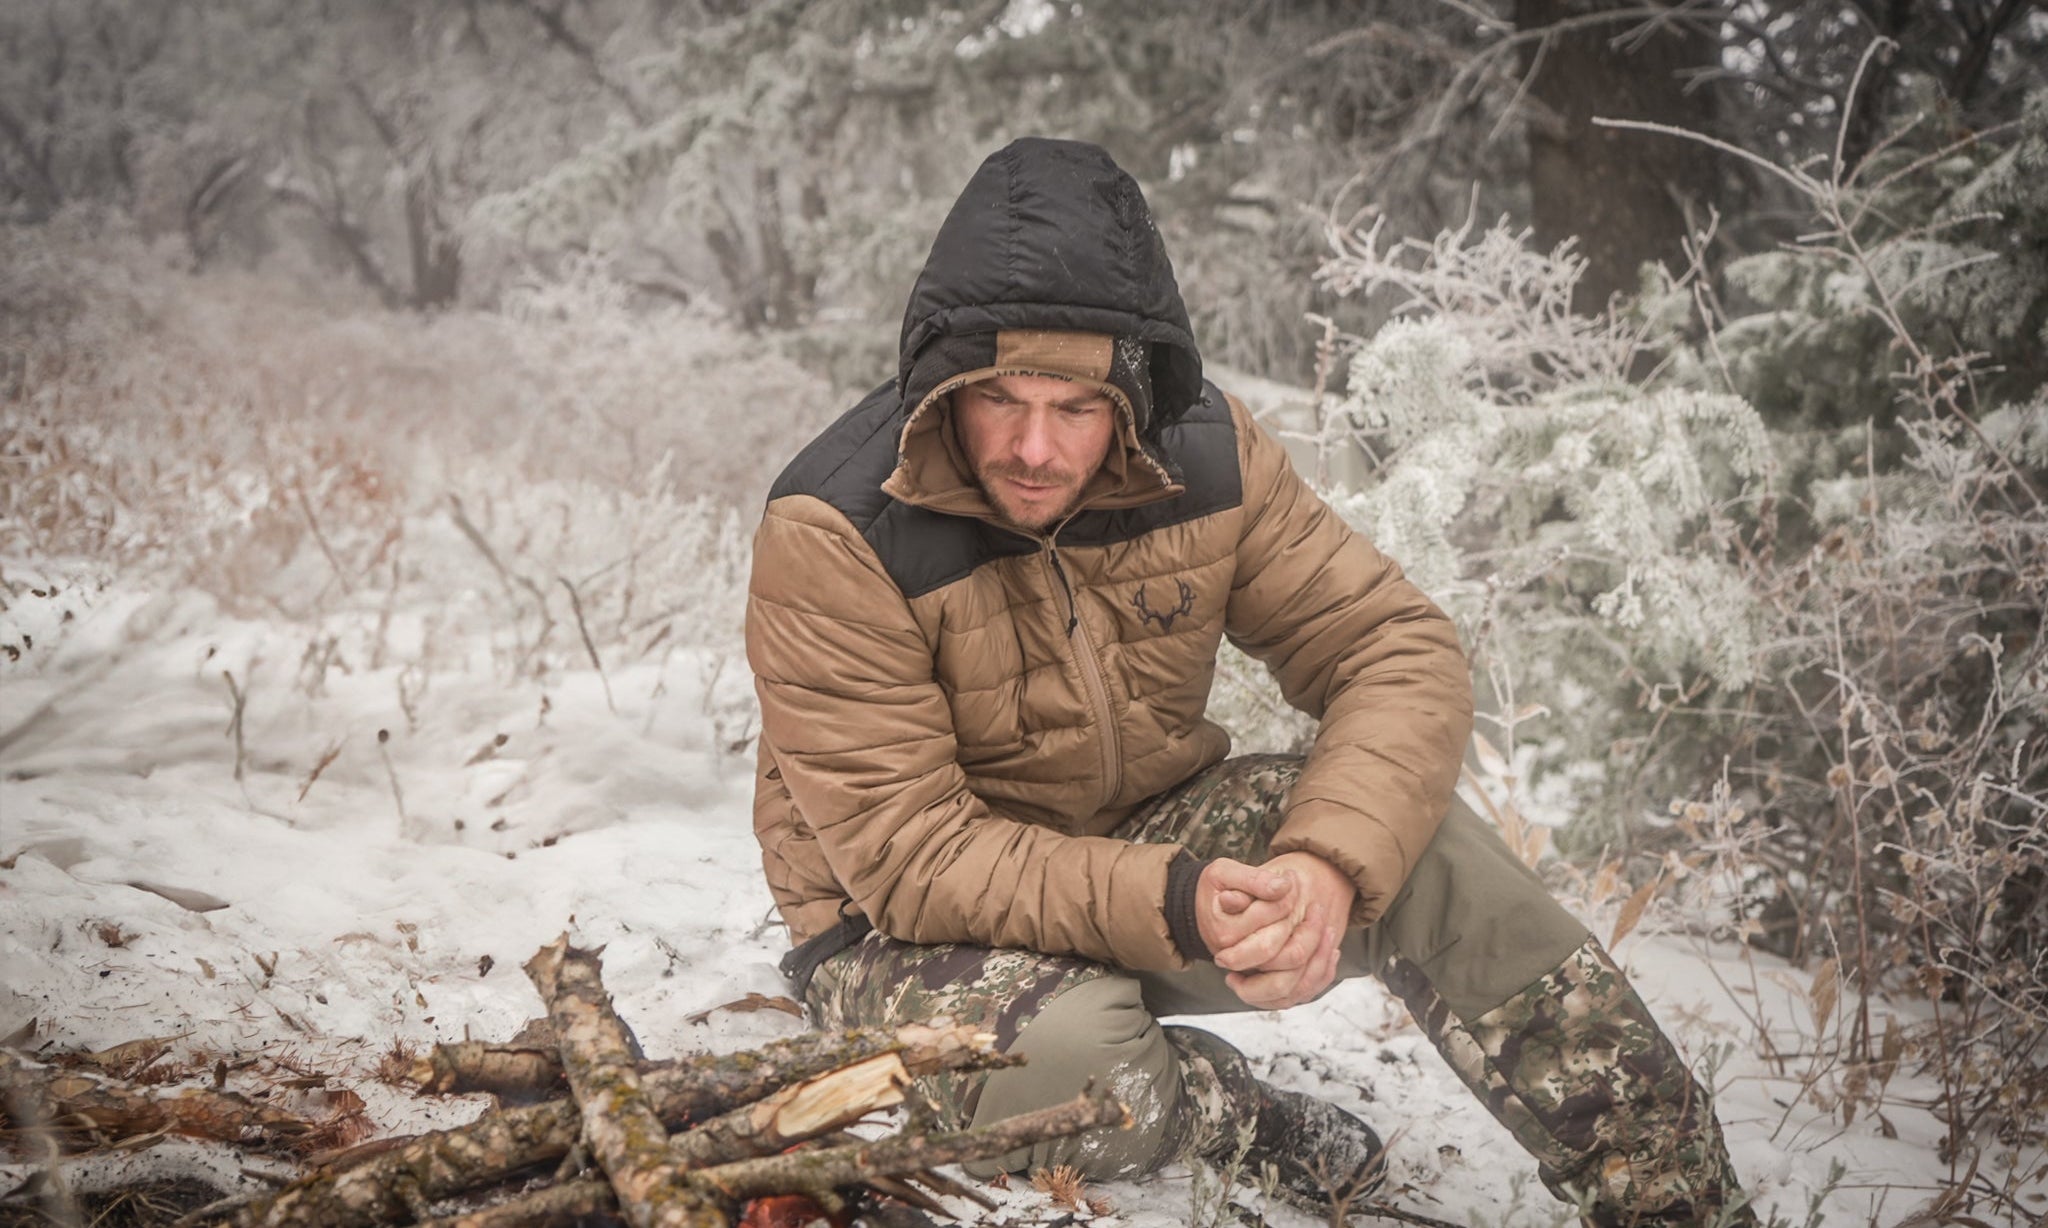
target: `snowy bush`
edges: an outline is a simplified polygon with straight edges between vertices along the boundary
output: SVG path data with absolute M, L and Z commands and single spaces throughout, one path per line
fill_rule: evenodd
M 1735 262 L 1719 286 L 1700 263 L 1680 277 L 1648 269 L 1641 297 L 1588 318 L 1570 310 L 1577 265 L 1568 247 L 1540 254 L 1506 225 L 1387 244 L 1376 227 L 1338 235 L 1323 279 L 1342 293 L 1378 297 L 1395 318 L 1369 338 L 1336 338 L 1315 437 L 1330 498 L 1458 618 L 1481 679 L 1481 715 L 1510 736 L 1503 752 L 1483 721 L 1474 774 L 1482 792 L 1535 793 L 1566 800 L 1565 852 L 1631 857 L 1646 891 L 1685 896 L 1696 920 L 1821 968 L 1814 982 L 1817 1062 L 1808 1094 L 1845 1120 L 1883 1102 L 1883 1083 L 1904 1063 L 1940 1079 L 1946 1159 L 1966 1167 L 1988 1146 L 2025 1147 L 2047 1105 L 2048 845 L 2048 626 L 2048 409 L 2038 352 L 2048 212 L 2039 176 L 2047 111 L 2038 103 L 2006 145 L 1926 151 L 1902 142 L 1869 187 L 1766 167 L 1806 191 L 1820 224 L 1802 244 Z M 1877 1029 L 1870 1003 L 1887 992 L 1928 1004 L 1925 1027 Z M 1573 873 L 1614 899 L 1617 861 Z M 1542 847 L 1507 832 L 1527 856 Z

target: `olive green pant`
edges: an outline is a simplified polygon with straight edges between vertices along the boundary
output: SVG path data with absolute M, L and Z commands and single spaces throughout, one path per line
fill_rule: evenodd
M 979 1077 L 936 1080 L 930 1087 L 942 1118 L 951 1126 L 993 1121 L 1069 1099 L 1088 1083 L 1110 1086 L 1132 1111 L 1134 1127 L 1045 1143 L 968 1169 L 983 1175 L 1066 1163 L 1097 1179 L 1148 1172 L 1188 1152 L 1212 1152 L 1230 1113 L 1192 1101 L 1217 1094 L 1212 1087 L 1193 1087 L 1158 1017 L 1249 1010 L 1227 985 L 1222 970 L 1205 960 L 1177 973 L 1129 972 L 1071 957 L 952 944 L 919 947 L 876 934 L 821 964 L 806 999 L 821 1023 L 831 1026 L 887 1024 L 944 1014 L 987 1022 L 1007 1050 L 1027 1056 L 1027 1065 Z M 1456 803 L 1380 921 L 1346 933 L 1337 977 L 1381 974 L 1396 958 L 1422 978 L 1460 1019 L 1482 1016 L 1557 967 L 1588 940 L 1587 930 L 1558 905 L 1536 877 L 1464 803 Z M 1263 863 L 1301 761 L 1290 756 L 1253 756 L 1226 761 L 1142 809 L 1116 834 L 1136 842 L 1179 842 L 1197 855 Z

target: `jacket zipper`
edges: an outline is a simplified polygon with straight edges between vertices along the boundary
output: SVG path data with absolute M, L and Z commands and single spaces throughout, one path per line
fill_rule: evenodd
M 1079 617 L 1076 596 L 1060 561 L 1055 543 L 1047 536 L 1045 555 L 1061 589 L 1068 598 L 1070 618 L 1068 632 L 1090 702 L 1095 712 L 1104 762 L 1105 795 L 1102 805 L 1109 806 L 1120 793 L 1122 785 L 1122 761 L 1119 731 L 1099 659 L 1085 624 Z

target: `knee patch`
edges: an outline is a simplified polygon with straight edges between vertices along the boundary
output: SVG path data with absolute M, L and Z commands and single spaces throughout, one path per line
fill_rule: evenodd
M 1586 928 L 1557 903 L 1539 877 L 1508 849 L 1491 827 L 1460 802 L 1454 802 L 1437 834 L 1416 865 L 1400 897 L 1376 927 L 1374 938 L 1418 967 L 1459 1018 L 1473 1018 L 1499 1005 L 1568 958 L 1589 937 Z
M 1137 980 L 1114 974 L 1093 979 L 1060 993 L 1023 1029 L 1010 1051 L 1025 1056 L 1027 1065 L 996 1071 L 988 1075 L 972 1120 L 977 1126 L 1070 1100 L 1089 1084 L 1110 1089 L 1130 1110 L 1134 1125 L 1127 1129 L 1103 1128 L 1070 1138 L 1055 1140 L 962 1167 L 982 1179 L 998 1173 L 1067 1164 L 1089 1179 L 1104 1180 L 1148 1173 L 1171 1159 L 1178 1145 L 1172 1135 L 1181 1096 L 1179 1067 L 1163 1030 L 1145 1006 Z

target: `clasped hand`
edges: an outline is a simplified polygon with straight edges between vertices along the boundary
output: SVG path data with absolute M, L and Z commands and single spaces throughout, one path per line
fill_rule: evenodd
M 1309 852 L 1279 855 L 1260 867 L 1222 858 L 1207 865 L 1198 881 L 1196 897 L 1197 924 L 1216 964 L 1226 970 L 1229 987 L 1248 1005 L 1261 1009 L 1281 1009 L 1312 1000 L 1334 981 L 1341 941 L 1355 895 L 1355 885 L 1331 863 Z

